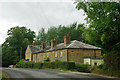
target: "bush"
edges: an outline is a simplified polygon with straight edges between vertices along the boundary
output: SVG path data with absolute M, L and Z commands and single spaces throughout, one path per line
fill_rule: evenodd
M 105 65 L 107 64 L 102 64 L 97 67 L 97 68 L 104 69 L 102 70 L 107 70 L 109 68 Z
M 90 72 L 89 65 L 87 64 L 76 64 L 76 70 L 80 72 Z
M 55 58 L 55 62 L 60 62 L 60 60 L 56 59 Z
M 50 61 L 48 57 L 46 57 L 45 59 L 44 57 L 44 62 L 49 62 Z
M 75 69 L 75 63 L 73 62 L 58 62 L 58 65 L 60 69 L 70 70 Z
M 41 68 L 50 68 L 51 67 L 50 64 L 52 63 L 46 62 L 44 64 L 43 62 L 43 67 Z
M 26 66 L 26 64 L 25 66 L 26 62 L 24 62 L 21 60 L 20 60 L 17 65 L 16 67 L 20 67 L 25 68 Z
M 33 68 L 40 69 L 42 69 L 43 63 L 37 62 L 39 63 L 34 63 L 34 64 Z
M 35 63 L 30 62 L 26 62 L 26 66 L 28 67 L 25 68 L 33 68 L 34 64 Z
M 54 61 L 56 62 L 50 62 L 52 63 L 47 62 L 43 63 L 43 68 L 48 68 L 55 69 L 59 69 L 70 70 L 75 68 L 75 63 L 73 62 L 64 62 L 56 61 L 58 62 Z

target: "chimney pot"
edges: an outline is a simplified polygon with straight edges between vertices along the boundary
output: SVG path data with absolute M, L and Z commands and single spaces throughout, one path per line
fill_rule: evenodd
M 71 36 L 70 38 L 69 34 L 67 34 L 67 38 L 65 35 L 64 38 L 64 45 L 66 45 L 70 43 Z
M 46 47 L 46 43 L 43 41 L 41 44 L 41 50 L 44 50 Z
M 67 37 L 69 37 L 69 34 L 67 34 Z
M 55 36 L 54 40 L 51 40 L 51 48 L 52 48 L 57 45 L 57 41 Z
M 36 44 L 34 40 L 32 44 L 35 45 Z
M 56 37 L 53 39 L 56 40 Z

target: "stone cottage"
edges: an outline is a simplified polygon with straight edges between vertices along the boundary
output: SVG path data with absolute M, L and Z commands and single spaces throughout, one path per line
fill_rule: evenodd
M 70 37 L 68 33 L 67 36 L 64 36 L 64 43 L 57 44 L 57 41 L 55 37 L 52 41 L 51 39 L 51 46 L 47 46 L 45 42 L 42 42 L 41 45 L 35 45 L 35 42 L 33 42 L 33 45 L 28 45 L 25 55 L 25 59 L 29 59 L 29 61 L 38 62 L 44 62 L 45 57 L 46 58 L 49 58 L 50 62 L 57 60 L 64 61 L 72 61 L 77 63 L 81 63 L 90 64 L 90 65 L 94 63 L 91 63 L 91 61 L 94 57 L 94 59 L 96 58 L 100 58 L 101 56 L 101 48 L 93 46 L 89 44 L 84 43 L 76 40 L 71 41 L 71 35 Z M 96 62 L 95 64 L 100 64 Z

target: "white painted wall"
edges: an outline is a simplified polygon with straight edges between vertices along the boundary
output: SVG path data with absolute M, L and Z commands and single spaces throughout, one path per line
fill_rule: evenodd
M 92 64 L 90 62 L 90 58 L 84 58 L 84 64 L 90 64 L 88 65 Z

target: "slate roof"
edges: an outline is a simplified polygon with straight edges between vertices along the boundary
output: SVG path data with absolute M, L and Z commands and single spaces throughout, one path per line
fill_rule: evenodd
M 93 45 L 88 44 L 75 40 L 73 41 L 70 42 L 72 43 L 65 45 L 64 44 L 64 43 L 57 44 L 55 47 L 51 48 L 50 47 L 50 46 L 46 48 L 46 49 L 41 51 L 40 49 L 38 50 L 36 49 L 32 52 L 34 53 L 38 53 L 52 51 L 62 49 L 72 49 L 70 48 L 75 49 L 101 49 L 101 48 L 93 46 Z M 33 49 L 33 48 L 32 47 L 32 49 Z
M 28 45 L 29 49 L 30 47 L 31 53 L 35 53 L 35 52 L 40 50 L 40 45 Z
M 81 49 L 101 49 L 101 48 L 93 46 L 89 44 L 84 43 L 76 40 L 72 41 L 71 42 L 71 43 L 65 46 L 64 43 L 59 44 L 54 47 L 51 49 L 51 48 L 48 50 L 45 51 L 49 51 L 61 49 L 68 49 L 72 48 L 73 49 L 78 49 L 76 48 Z

